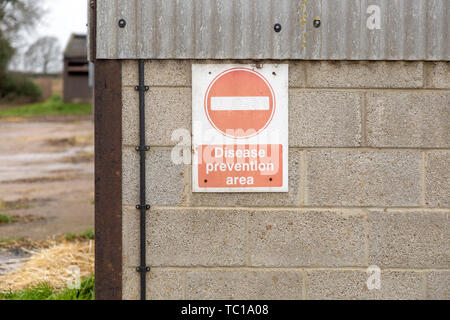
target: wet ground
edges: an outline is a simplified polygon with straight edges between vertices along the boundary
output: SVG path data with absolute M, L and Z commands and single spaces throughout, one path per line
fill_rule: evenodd
M 32 256 L 33 251 L 26 251 L 20 248 L 12 248 L 8 249 L 4 249 L 0 250 L 0 276 L 14 272 L 18 268 Z
M 29 120 L 18 119 L 0 120 L 0 213 L 17 217 L 17 223 L 0 225 L 0 241 L 7 239 L 46 239 L 55 235 L 61 235 L 69 233 L 81 233 L 94 226 L 94 180 L 93 173 L 94 169 L 93 124 L 92 120 L 86 117 L 80 118 L 49 118 Z M 11 254 L 18 259 L 23 258 L 20 254 L 15 256 L 13 252 L 0 251 L 0 260 L 6 260 L 5 255 L 11 259 Z

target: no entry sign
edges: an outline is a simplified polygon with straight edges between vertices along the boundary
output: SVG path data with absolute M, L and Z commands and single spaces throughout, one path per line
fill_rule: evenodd
M 193 157 L 193 192 L 288 192 L 288 65 L 266 65 L 258 66 L 250 65 L 198 64 L 193 66 Z
M 211 82 L 205 96 L 205 108 L 206 114 L 212 126 L 225 135 L 234 138 L 247 138 L 260 132 L 268 126 L 274 114 L 276 104 L 273 90 L 269 82 L 259 73 L 248 68 L 229 68 L 224 71 Z

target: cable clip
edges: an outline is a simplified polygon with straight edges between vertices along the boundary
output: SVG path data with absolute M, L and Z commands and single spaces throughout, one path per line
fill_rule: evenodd
M 135 149 L 137 151 L 148 151 L 150 150 L 150 146 L 136 146 Z
M 141 91 L 139 90 L 147 91 L 149 90 L 149 86 L 142 86 L 138 85 L 134 87 L 135 91 Z
M 150 272 L 151 268 L 150 270 L 150 267 L 147 266 L 143 267 L 138 266 L 137 268 L 136 266 L 136 271 L 141 273 L 145 273 Z
M 143 205 L 138 205 L 140 204 L 136 205 L 136 209 L 141 210 L 139 209 L 143 209 L 143 208 L 147 210 L 150 210 L 151 206 L 149 204 Z

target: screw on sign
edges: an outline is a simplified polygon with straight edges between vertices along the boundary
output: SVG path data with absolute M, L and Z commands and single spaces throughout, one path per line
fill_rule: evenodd
M 226 136 L 236 138 L 248 138 L 259 133 L 267 127 L 273 117 L 276 106 L 275 95 L 268 81 L 260 74 L 250 69 L 244 68 L 232 68 L 221 73 L 209 86 L 205 96 L 205 108 L 208 119 L 213 127 Z
M 288 65 L 265 65 L 261 67 L 238 65 L 193 65 L 193 144 L 194 148 L 193 167 L 193 176 L 194 192 L 287 192 L 288 170 L 287 166 L 288 156 L 288 108 L 287 104 L 288 94 Z

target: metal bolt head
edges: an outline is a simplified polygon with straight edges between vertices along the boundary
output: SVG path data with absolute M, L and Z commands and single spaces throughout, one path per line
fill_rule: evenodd
M 313 22 L 313 24 L 315 28 L 319 28 L 321 25 L 321 20 L 317 19 L 316 18 Z
M 126 21 L 124 19 L 120 19 L 118 24 L 120 28 L 124 28 L 126 25 Z
M 282 28 L 281 24 L 278 23 L 274 25 L 274 29 L 276 33 L 281 32 Z

